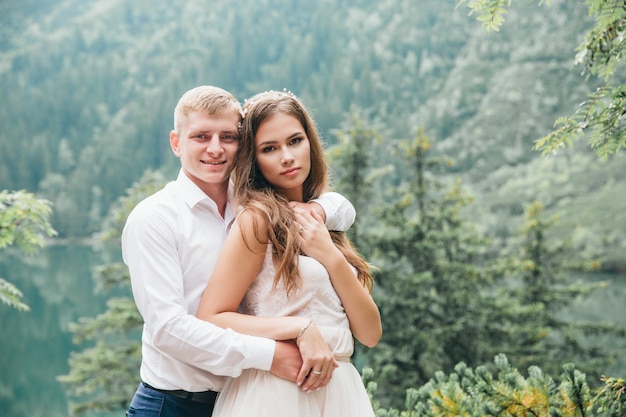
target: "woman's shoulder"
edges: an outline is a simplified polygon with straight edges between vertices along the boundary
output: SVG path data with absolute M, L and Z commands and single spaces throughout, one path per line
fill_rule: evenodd
M 261 207 L 255 206 L 249 206 L 241 209 L 235 220 L 235 224 L 241 231 L 244 237 L 255 236 L 257 240 L 267 244 L 268 230 L 270 223 L 270 218 L 266 212 Z

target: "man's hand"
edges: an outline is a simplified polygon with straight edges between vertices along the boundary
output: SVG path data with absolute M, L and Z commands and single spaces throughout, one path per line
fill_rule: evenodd
M 281 378 L 294 382 L 296 382 L 303 363 L 299 349 L 294 342 L 276 341 L 276 346 L 273 361 L 270 370 L 271 373 Z
M 299 209 L 311 213 L 315 213 L 322 218 L 322 223 L 325 223 L 326 219 L 326 214 L 324 210 L 321 205 L 315 202 L 302 203 L 302 202 L 291 201 L 289 204 L 292 209 Z

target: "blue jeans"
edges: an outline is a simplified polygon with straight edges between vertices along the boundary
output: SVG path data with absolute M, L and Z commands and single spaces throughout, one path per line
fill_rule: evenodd
M 140 383 L 132 399 L 128 410 L 125 415 L 128 417 L 210 417 L 213 411 L 214 403 L 209 404 L 185 399 L 166 394 L 147 387 Z

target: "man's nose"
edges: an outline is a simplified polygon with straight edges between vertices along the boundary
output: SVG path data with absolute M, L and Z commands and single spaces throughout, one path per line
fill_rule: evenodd
M 214 134 L 209 141 L 207 145 L 207 151 L 211 153 L 214 153 L 223 151 L 223 148 L 219 139 L 219 135 L 218 134 Z

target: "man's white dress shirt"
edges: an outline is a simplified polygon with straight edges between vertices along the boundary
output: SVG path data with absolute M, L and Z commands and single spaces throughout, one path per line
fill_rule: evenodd
M 160 389 L 196 392 L 221 389 L 225 381 L 224 376 L 237 377 L 243 369 L 252 368 L 270 370 L 276 342 L 269 339 L 239 334 L 229 329 L 223 329 L 195 317 L 204 290 L 218 258 L 222 246 L 235 215 L 235 209 L 228 203 L 224 218 L 219 214 L 216 204 L 189 179 L 181 170 L 176 181 L 170 182 L 161 190 L 139 203 L 128 217 L 122 236 L 122 248 L 123 258 L 129 269 L 133 294 L 138 309 L 144 320 L 142 339 L 142 360 L 140 374 L 142 381 Z M 354 207 L 343 197 L 335 193 L 327 193 L 315 201 L 325 209 L 329 230 L 347 230 L 355 219 Z

